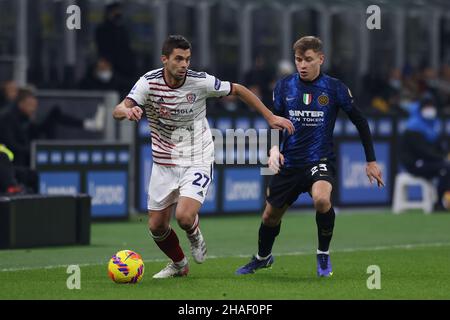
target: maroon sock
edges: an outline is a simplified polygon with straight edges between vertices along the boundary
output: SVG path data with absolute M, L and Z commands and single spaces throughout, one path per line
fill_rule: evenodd
M 160 236 L 152 236 L 155 242 L 162 251 L 174 262 L 179 262 L 183 260 L 185 256 L 180 246 L 178 237 L 173 229 L 169 227 L 169 229 L 164 235 Z

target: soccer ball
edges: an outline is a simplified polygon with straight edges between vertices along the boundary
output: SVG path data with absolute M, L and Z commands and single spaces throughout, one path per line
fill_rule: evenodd
M 113 255 L 110 260 L 108 266 L 108 275 L 114 282 L 119 283 L 137 283 L 141 281 L 144 273 L 144 264 L 141 256 L 137 253 L 130 250 L 122 250 Z

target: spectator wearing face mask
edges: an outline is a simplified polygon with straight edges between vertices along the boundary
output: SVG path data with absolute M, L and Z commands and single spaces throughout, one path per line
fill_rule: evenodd
M 450 209 L 450 161 L 448 160 L 447 151 L 440 137 L 438 129 L 437 110 L 435 102 L 432 98 L 424 98 L 416 105 L 411 108 L 409 118 L 406 125 L 406 129 L 401 137 L 400 146 L 400 161 L 407 171 L 412 174 L 430 180 L 437 178 L 438 182 L 438 202 L 435 209 Z
M 129 32 L 124 24 L 122 3 L 116 1 L 105 6 L 104 21 L 100 24 L 96 30 L 95 37 L 96 44 L 99 57 L 104 57 L 110 62 L 114 70 L 119 74 L 125 77 L 135 77 L 135 61 L 134 54 L 131 48 Z
M 124 88 L 128 88 L 129 83 L 115 72 L 111 63 L 106 59 L 102 57 L 98 59 L 94 66 L 81 81 L 80 86 L 81 89 L 90 90 L 97 90 L 104 91 L 113 90 L 118 91 L 121 96 L 127 93 Z

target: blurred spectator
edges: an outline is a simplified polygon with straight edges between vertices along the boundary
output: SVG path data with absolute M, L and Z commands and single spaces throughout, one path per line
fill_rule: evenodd
M 376 110 L 383 113 L 387 112 L 388 108 L 386 99 L 383 96 L 383 88 L 386 88 L 387 84 L 383 79 L 381 75 L 371 72 L 364 76 L 362 80 L 363 84 L 364 91 L 360 100 L 362 105 L 372 107 L 368 112 Z M 335 76 L 335 73 L 330 73 L 334 76 Z
M 444 64 L 439 73 L 434 68 L 428 67 L 421 69 L 415 69 L 408 65 L 402 71 L 397 68 L 391 69 L 387 78 L 380 73 L 372 73 L 368 74 L 363 78 L 364 88 L 362 99 L 362 104 L 371 106 L 371 110 L 377 113 L 403 115 L 409 114 L 409 109 L 413 102 L 426 95 L 431 96 L 435 99 L 438 113 L 443 113 L 450 114 L 450 65 Z
M 36 193 L 38 186 L 38 178 L 37 173 L 33 170 L 27 168 L 19 167 L 15 167 L 13 164 L 14 155 L 12 151 L 8 149 L 4 144 L 0 144 L 0 194 L 5 194 L 9 195 L 13 194 L 17 194 Z
M 404 79 L 401 70 L 397 68 L 394 68 L 390 71 L 389 76 L 385 90 L 385 95 L 386 101 L 388 105 L 388 112 L 392 114 L 396 114 L 406 116 L 410 113 L 402 107 L 405 103 L 409 104 L 414 97 L 405 89 L 404 84 Z
M 397 68 L 393 68 L 390 72 L 387 84 L 386 96 L 388 103 L 396 109 L 399 108 L 400 98 L 402 91 L 403 82 L 401 70 Z
M 450 95 L 450 64 L 444 64 L 441 69 L 441 80 L 440 78 L 439 88 L 443 91 L 448 95 Z
M 267 105 L 271 105 L 272 101 L 272 93 L 270 85 L 274 78 L 271 70 L 267 67 L 264 59 L 262 55 L 257 55 L 254 61 L 254 65 L 252 67 L 245 75 L 245 79 L 244 81 L 245 85 Z
M 120 74 L 129 77 L 135 77 L 135 58 L 130 45 L 130 40 L 129 33 L 123 22 L 123 17 L 122 6 L 120 2 L 114 2 L 105 6 L 104 21 L 100 24 L 96 30 L 95 38 L 99 57 L 103 57 L 110 61 L 115 71 Z
M 407 115 L 408 113 L 401 108 L 401 104 L 402 98 L 405 93 L 404 91 L 402 74 L 400 69 L 395 68 L 390 71 L 388 76 L 384 77 L 380 75 L 367 75 L 364 80 L 365 82 L 365 88 L 369 99 L 365 101 L 373 108 L 371 111 L 376 110 L 376 113 L 388 114 L 400 114 Z
M 419 85 L 420 73 L 412 69 L 413 68 L 406 67 L 403 71 L 402 84 L 400 100 L 400 106 L 401 110 L 409 115 L 411 112 L 410 107 L 414 105 L 414 102 L 420 100 L 420 94 Z
M 288 76 L 296 72 L 295 65 L 289 60 L 281 60 L 278 62 L 277 71 L 277 78 L 280 79 L 284 77 Z
M 433 68 L 429 67 L 425 67 L 422 71 L 422 73 L 419 80 L 419 93 L 423 95 L 426 94 L 430 94 L 434 97 L 436 98 L 436 105 L 438 108 L 441 106 L 441 102 L 439 98 L 439 93 L 438 84 L 439 82 L 438 75 L 437 71 Z
M 115 72 L 111 63 L 107 59 L 103 58 L 99 58 L 96 63 L 95 66 L 90 69 L 86 75 L 82 80 L 79 87 L 82 89 L 91 90 L 114 90 L 119 92 L 120 96 L 124 96 L 129 86 L 129 82 L 124 78 L 119 75 Z
M 216 106 L 213 108 L 208 109 L 211 110 L 210 114 L 225 114 L 229 112 L 240 112 L 245 110 L 243 109 L 249 109 L 244 107 L 246 106 L 241 104 L 242 103 L 240 99 L 233 95 L 228 95 L 216 100 Z
M 437 83 L 437 87 L 439 91 L 438 95 L 439 94 L 442 105 L 442 109 L 444 113 L 449 114 L 450 114 L 450 65 L 448 64 L 444 64 L 441 68 L 440 74 L 440 78 L 439 78 Z
M 411 109 L 411 113 L 406 126 L 406 129 L 401 138 L 399 154 L 401 163 L 409 173 L 430 180 L 438 177 L 438 197 L 439 201 L 436 205 L 436 209 L 450 208 L 450 161 L 448 160 L 447 151 L 439 137 L 439 133 L 437 129 L 437 109 L 435 102 L 432 98 L 424 98 Z
M 296 72 L 295 65 L 289 60 L 280 60 L 277 65 L 276 76 L 271 82 L 270 87 L 270 91 L 273 92 L 273 91 L 278 80 L 279 80 Z
M 0 144 L 0 194 L 8 193 L 18 184 L 14 176 L 14 169 L 12 163 L 13 157 L 13 153 L 8 149 L 4 145 Z
M 5 112 L 10 108 L 12 107 L 17 97 L 18 93 L 18 88 L 17 83 L 13 80 L 8 80 L 4 82 L 3 82 L 1 86 L 0 99 L 0 114 L 4 113 Z
M 436 105 L 438 109 L 439 113 L 450 113 L 450 67 L 448 64 L 444 64 L 439 73 L 436 69 L 429 67 L 425 67 L 422 71 L 419 78 L 417 79 L 418 87 L 418 92 L 422 94 L 431 94 L 436 100 Z
M 57 125 L 62 125 L 89 130 L 102 130 L 104 123 L 104 109 L 100 108 L 96 115 L 93 119 L 89 119 L 81 120 L 63 113 L 58 106 L 54 106 L 51 110 L 41 122 L 36 121 L 36 113 L 38 106 L 38 101 L 31 90 L 27 89 L 19 89 L 17 100 L 13 107 L 0 117 L 0 143 L 2 143 L 14 153 L 14 164 L 25 167 L 30 166 L 30 160 L 31 144 L 32 140 L 41 138 L 52 139 L 56 138 L 56 133 Z

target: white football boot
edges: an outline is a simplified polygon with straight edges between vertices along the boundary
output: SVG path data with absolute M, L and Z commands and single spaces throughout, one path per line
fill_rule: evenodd
M 178 277 L 187 276 L 187 275 L 189 271 L 189 266 L 186 257 L 181 262 L 177 263 L 172 262 L 168 263 L 166 267 L 161 270 L 161 271 L 154 275 L 153 274 L 153 278 L 157 279 L 166 278 Z
M 190 242 L 190 246 L 191 252 L 195 262 L 200 264 L 204 262 L 206 258 L 207 248 L 206 249 L 206 244 L 202 235 L 200 228 L 197 227 L 197 230 L 192 234 L 191 235 L 187 234 L 187 236 Z

